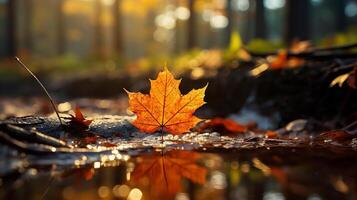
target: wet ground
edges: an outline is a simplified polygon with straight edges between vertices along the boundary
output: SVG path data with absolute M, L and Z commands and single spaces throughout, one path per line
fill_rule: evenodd
M 178 136 L 168 134 L 164 136 L 164 144 L 159 133 L 151 135 L 136 133 L 100 139 L 94 144 L 86 145 L 88 151 L 71 153 L 61 152 L 60 148 L 49 149 L 48 153 L 24 153 L 1 145 L 0 180 L 0 199 L 113 199 L 144 200 L 166 199 L 185 200 L 255 199 L 273 200 L 288 199 L 306 199 L 310 200 L 331 199 L 357 199 L 357 140 L 337 142 L 330 140 L 315 140 L 315 134 L 304 131 L 300 126 L 302 119 L 291 124 L 292 133 L 283 138 L 268 138 L 264 136 L 247 135 L 227 135 L 220 132 L 194 132 Z M 97 126 L 95 118 L 105 115 L 128 115 L 126 98 L 104 99 L 83 99 L 59 102 L 58 109 L 64 113 L 74 109 L 74 105 L 79 105 L 85 115 L 95 119 L 93 124 Z M 44 98 L 1 98 L 0 104 L 2 120 L 11 116 L 30 115 L 34 113 L 44 115 L 53 114 L 50 106 Z M 260 128 L 267 129 L 276 127 L 277 118 L 267 117 L 247 110 L 230 116 L 233 120 L 248 122 L 254 119 Z M 304 135 L 297 135 L 303 131 Z

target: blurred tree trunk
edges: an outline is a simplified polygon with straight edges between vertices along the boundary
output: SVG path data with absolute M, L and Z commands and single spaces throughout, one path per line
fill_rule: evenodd
M 336 28 L 338 32 L 342 32 L 346 31 L 347 21 L 345 13 L 346 0 L 339 0 L 334 2 L 336 5 L 335 4 L 336 12 Z
M 187 40 L 188 42 L 187 46 L 189 50 L 190 49 L 194 48 L 196 44 L 195 43 L 195 17 L 194 0 L 189 0 L 189 8 L 188 6 L 190 13 L 190 17 L 188 21 L 188 36 Z
M 113 41 L 114 45 L 115 53 L 121 55 L 122 53 L 122 46 L 123 48 L 122 39 L 122 34 L 121 36 L 122 30 L 122 26 L 120 20 L 121 17 L 120 12 L 120 0 L 115 0 L 113 6 L 113 16 L 114 20 L 113 29 Z
M 256 0 L 255 3 L 255 32 L 254 36 L 257 38 L 266 38 L 266 25 L 265 14 L 265 10 L 263 2 L 263 0 Z
M 24 45 L 28 54 L 31 52 L 33 46 L 32 39 L 32 20 L 33 4 L 32 0 L 23 0 L 24 5 L 25 9 L 24 16 L 25 23 L 24 24 L 24 43 L 25 43 Z
M 224 46 L 222 47 L 227 47 L 229 45 L 230 41 L 230 37 L 232 32 L 233 20 L 233 15 L 232 4 L 232 0 L 227 0 L 226 9 L 226 13 L 228 20 L 228 24 L 225 31 L 226 32 L 224 40 Z
M 7 31 L 6 36 L 6 45 L 5 56 L 10 57 L 16 56 L 17 52 L 16 30 L 16 5 L 17 1 L 15 0 L 8 0 L 6 6 L 7 11 L 6 30 Z
M 103 33 L 101 21 L 102 13 L 102 9 L 101 0 L 95 0 L 94 5 L 95 6 L 94 11 L 94 49 L 95 55 L 100 57 L 101 59 L 104 55 L 102 54 L 104 53 L 103 50 L 102 46 L 103 44 Z
M 290 44 L 294 39 L 303 40 L 307 40 L 309 39 L 310 13 L 309 15 L 310 9 L 310 1 L 308 0 L 288 0 L 290 1 L 286 1 L 286 13 L 285 28 L 284 39 L 286 43 L 286 44 Z
M 66 45 L 65 28 L 65 17 L 63 11 L 63 6 L 65 2 L 65 0 L 57 0 L 56 3 L 56 13 L 57 31 L 57 52 L 59 55 L 63 55 L 65 52 Z

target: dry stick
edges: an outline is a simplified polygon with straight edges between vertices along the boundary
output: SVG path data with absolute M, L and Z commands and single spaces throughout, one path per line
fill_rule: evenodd
M 343 50 L 357 48 L 357 43 L 351 43 L 353 44 L 342 45 L 329 47 L 315 48 L 312 50 L 316 52 L 317 51 L 332 51 Z
M 35 75 L 18 57 L 15 57 L 15 59 L 21 66 L 27 70 L 30 75 L 34 78 L 41 87 L 42 89 L 45 93 L 49 99 L 52 106 L 56 114 L 61 125 L 62 127 L 63 125 L 63 123 L 59 115 L 59 113 L 52 98 L 44 86 L 41 82 Z
M 355 121 L 343 128 L 343 130 L 347 130 L 351 128 L 356 125 L 357 125 L 357 120 Z M 357 126 L 356 129 L 357 131 Z

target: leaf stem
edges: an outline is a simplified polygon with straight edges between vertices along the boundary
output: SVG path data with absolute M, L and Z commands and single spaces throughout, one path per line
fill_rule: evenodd
M 59 113 L 52 98 L 44 86 L 41 82 L 29 68 L 17 57 L 15 57 L 15 59 L 22 67 L 26 69 L 29 74 L 35 79 L 42 89 L 49 99 L 52 106 L 56 114 L 61 126 L 63 126 L 63 123 L 59 115 Z
M 164 127 L 162 125 L 161 128 L 161 141 L 163 146 L 164 142 L 164 138 L 163 137 L 164 133 L 163 129 L 164 131 Z

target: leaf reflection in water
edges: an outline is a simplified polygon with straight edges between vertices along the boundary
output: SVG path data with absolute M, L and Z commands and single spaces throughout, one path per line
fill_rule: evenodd
M 156 154 L 146 155 L 138 158 L 137 165 L 132 174 L 132 183 L 145 187 L 150 190 L 150 196 L 155 197 L 168 198 L 172 197 L 178 192 L 182 191 L 182 180 L 185 178 L 197 184 L 204 184 L 206 181 L 207 169 L 197 164 L 197 161 L 202 158 L 202 155 L 196 152 L 192 152 L 180 150 L 172 150 L 174 151 L 162 152 L 157 152 Z

